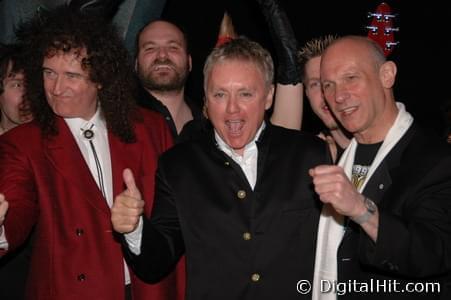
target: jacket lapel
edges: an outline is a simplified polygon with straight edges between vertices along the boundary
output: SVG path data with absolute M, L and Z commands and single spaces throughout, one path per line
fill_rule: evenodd
M 142 149 L 139 139 L 140 134 L 138 130 L 135 130 L 136 137 L 138 142 L 127 144 L 123 142 L 109 130 L 108 133 L 111 161 L 113 189 L 113 198 L 124 191 L 125 187 L 122 174 L 124 169 L 127 168 L 131 169 L 137 182 L 139 189 L 140 187 L 139 182 L 139 178 L 141 170 L 140 168 L 143 154 Z M 139 124 L 135 124 L 136 129 Z
M 403 178 L 408 178 L 411 180 L 413 175 L 414 177 L 417 172 L 412 172 L 409 174 L 404 174 L 404 176 L 400 176 L 401 167 L 401 160 L 405 153 L 405 149 L 410 142 L 416 130 L 416 125 L 414 122 L 406 132 L 402 138 L 398 142 L 384 159 L 369 179 L 368 183 L 362 193 L 373 200 L 377 205 L 382 204 L 382 199 L 386 196 L 386 192 L 389 191 L 394 192 L 390 188 L 395 177 L 397 182 Z M 421 159 L 420 155 L 417 159 Z M 388 199 L 391 197 L 385 197 Z
M 110 214 L 110 210 L 89 169 L 75 140 L 70 131 L 63 118 L 57 117 L 56 120 L 56 125 L 58 129 L 58 134 L 47 138 L 44 143 L 46 148 L 45 151 L 48 159 L 57 171 L 67 182 L 68 184 L 72 185 L 79 190 L 80 194 L 84 195 L 83 198 L 90 202 L 90 204 L 99 210 L 107 214 Z

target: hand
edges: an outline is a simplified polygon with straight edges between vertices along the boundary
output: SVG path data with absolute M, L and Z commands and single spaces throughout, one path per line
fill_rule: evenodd
M 301 72 L 298 60 L 298 50 L 297 41 L 289 19 L 286 13 L 276 0 L 257 0 L 257 1 L 268 25 L 271 38 L 275 48 L 278 62 L 278 67 L 276 71 L 276 82 L 283 85 L 295 85 L 301 82 Z
M 2 226 L 5 219 L 6 214 L 8 210 L 8 203 L 5 199 L 4 195 L 2 194 L 0 194 L 0 226 Z
M 350 180 L 349 180 L 341 167 L 334 165 L 321 165 L 309 170 L 309 173 L 312 177 L 316 193 L 319 195 L 320 199 L 323 203 L 330 203 L 339 214 L 350 217 L 354 217 L 362 215 L 366 210 L 363 201 L 363 196 L 356 189 Z
M 115 197 L 114 203 L 111 209 L 111 219 L 114 230 L 120 233 L 128 233 L 134 231 L 138 225 L 140 216 L 142 215 L 145 202 L 141 199 L 141 194 L 136 185 L 132 171 L 126 168 L 123 172 L 123 178 L 126 188 L 122 193 Z

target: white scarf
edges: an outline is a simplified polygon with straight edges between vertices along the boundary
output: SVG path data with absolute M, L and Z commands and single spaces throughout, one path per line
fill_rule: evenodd
M 344 217 L 335 212 L 330 204 L 324 204 L 321 213 L 318 228 L 317 242 L 312 297 L 313 300 L 335 300 L 336 296 L 335 289 L 327 293 L 327 289 L 337 282 L 337 251 L 342 239 L 344 232 Z M 411 125 L 413 121 L 413 117 L 406 111 L 402 103 L 396 102 L 399 111 L 396 119 L 393 125 L 388 132 L 371 165 L 365 181 L 358 190 L 359 192 L 363 191 L 367 183 L 377 168 L 386 156 L 402 137 Z M 352 168 L 357 147 L 357 141 L 353 138 L 343 154 L 338 164 L 343 168 L 346 175 L 351 180 Z

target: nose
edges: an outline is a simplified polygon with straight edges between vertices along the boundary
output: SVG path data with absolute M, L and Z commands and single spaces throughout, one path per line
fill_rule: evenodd
M 167 58 L 168 54 L 168 52 L 166 48 L 164 47 L 160 47 L 158 48 L 157 57 L 161 59 Z
M 350 95 L 348 90 L 347 89 L 344 85 L 337 84 L 335 90 L 335 102 L 340 103 L 342 103 L 348 99 Z
M 61 76 L 57 76 L 54 80 L 52 80 L 51 90 L 50 92 L 55 95 L 59 95 L 62 94 L 64 85 L 63 79 Z
M 239 112 L 239 106 L 237 101 L 235 97 L 232 97 L 228 99 L 226 106 L 226 112 L 229 114 L 233 114 Z

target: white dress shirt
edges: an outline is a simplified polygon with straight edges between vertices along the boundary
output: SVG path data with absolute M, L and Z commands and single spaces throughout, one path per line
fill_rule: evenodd
M 108 132 L 106 122 L 101 114 L 100 109 L 97 109 L 96 113 L 89 121 L 79 118 L 66 118 L 64 119 L 76 141 L 77 144 L 90 171 L 100 190 L 100 185 L 96 162 L 88 139 L 84 137 L 83 132 L 88 129 L 92 130 L 95 136 L 91 139 L 98 157 L 103 176 L 103 184 L 105 191 L 107 204 L 111 208 L 113 204 L 113 186 L 111 160 L 110 149 L 108 139 Z M 130 284 L 130 274 L 124 259 L 124 264 L 125 284 Z
M 246 145 L 243 152 L 242 156 L 236 153 L 219 135 L 215 129 L 215 138 L 217 142 L 219 149 L 221 150 L 234 160 L 242 169 L 252 189 L 254 189 L 256 183 L 257 173 L 258 149 L 256 143 L 256 141 L 265 127 L 267 125 L 263 122 L 256 134 L 253 140 Z
M 0 249 L 2 249 L 7 250 L 8 248 L 8 243 L 6 239 L 5 232 L 3 224 L 0 228 Z
M 97 172 L 97 168 L 93 152 L 91 148 L 89 140 L 83 136 L 84 130 L 90 129 L 94 132 L 94 136 L 92 139 L 100 164 L 103 176 L 103 183 L 106 194 L 106 200 L 110 208 L 113 203 L 113 188 L 112 179 L 111 158 L 108 137 L 108 133 L 105 120 L 101 116 L 99 108 L 94 116 L 89 121 L 79 118 L 66 118 L 64 119 L 68 126 L 81 152 L 83 157 L 89 168 L 94 179 L 99 187 L 100 189 L 99 177 Z

